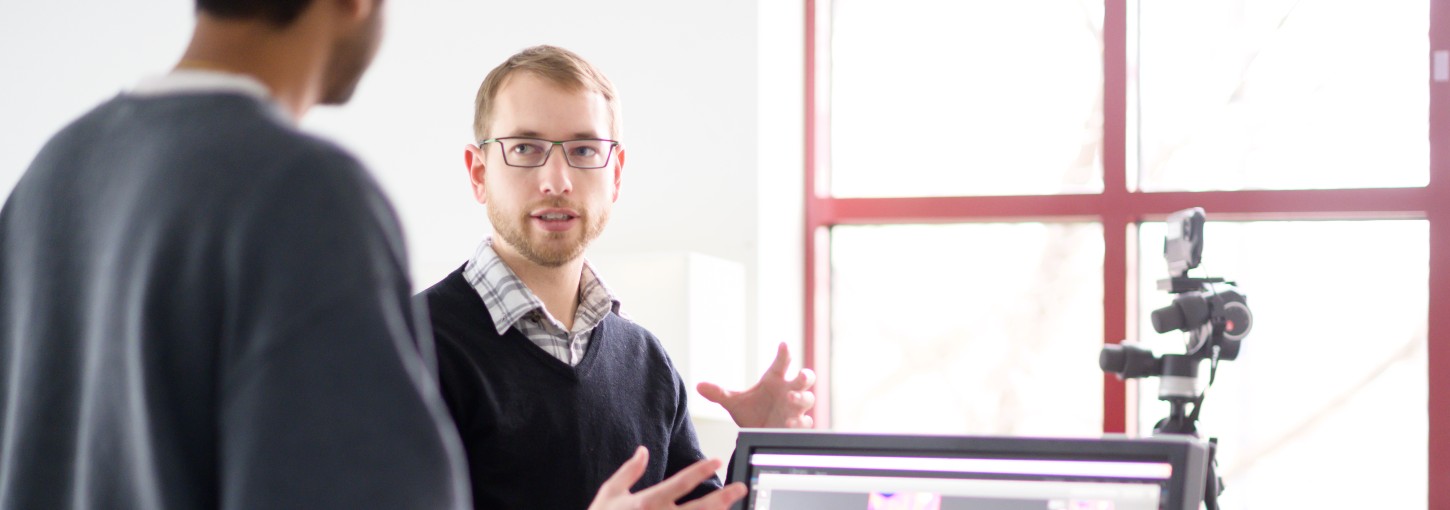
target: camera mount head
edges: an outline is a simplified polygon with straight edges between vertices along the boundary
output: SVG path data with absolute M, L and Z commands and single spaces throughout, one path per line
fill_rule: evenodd
M 1101 350 L 1099 362 L 1101 368 L 1124 379 L 1161 376 L 1159 398 L 1173 404 L 1174 415 L 1179 416 L 1183 405 L 1195 403 L 1192 418 L 1196 418 L 1202 395 L 1197 388 L 1198 363 L 1206 358 L 1215 366 L 1219 360 L 1237 359 L 1242 341 L 1252 328 L 1253 315 L 1247 304 L 1246 297 L 1233 283 L 1221 278 L 1190 277 L 1187 272 L 1200 264 L 1203 248 L 1204 212 L 1202 208 L 1190 208 L 1170 214 L 1164 244 L 1164 257 L 1171 277 L 1158 281 L 1158 288 L 1174 295 L 1172 303 L 1151 313 L 1151 322 L 1156 332 L 1184 331 L 1187 335 L 1184 353 L 1156 356 L 1149 350 L 1131 343 L 1108 345 Z M 1191 419 L 1184 428 L 1192 430 Z

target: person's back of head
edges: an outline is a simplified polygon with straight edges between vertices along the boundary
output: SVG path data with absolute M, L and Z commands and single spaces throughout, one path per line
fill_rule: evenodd
M 222 19 L 259 19 L 267 21 L 279 27 L 284 27 L 291 24 L 312 4 L 314 0 L 195 0 L 197 11 Z
M 298 119 L 314 104 L 339 105 L 348 101 L 379 48 L 383 30 L 383 0 L 196 0 L 197 25 L 190 43 L 178 68 L 209 69 L 251 76 L 265 84 L 276 101 Z

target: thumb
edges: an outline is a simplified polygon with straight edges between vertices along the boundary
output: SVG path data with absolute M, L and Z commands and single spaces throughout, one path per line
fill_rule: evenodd
M 713 383 L 706 382 L 702 382 L 697 385 L 697 392 L 702 396 L 711 402 L 719 404 L 732 397 L 735 392 L 729 391 Z

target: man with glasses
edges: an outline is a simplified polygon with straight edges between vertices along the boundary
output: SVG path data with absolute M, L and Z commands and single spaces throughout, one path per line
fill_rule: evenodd
M 686 405 L 687 390 L 657 339 L 640 326 L 618 315 L 619 304 L 582 256 L 587 245 L 602 232 L 618 193 L 627 152 L 620 140 L 619 100 L 610 81 L 592 65 L 567 50 L 542 45 L 517 53 L 488 74 L 477 93 L 474 129 L 478 143 L 467 146 L 464 156 L 476 200 L 485 205 L 495 235 L 483 241 L 470 261 L 424 292 L 437 340 L 443 396 L 459 427 L 470 467 L 477 508 L 583 508 L 593 495 L 620 491 L 618 480 L 606 483 L 612 468 L 627 460 L 637 469 L 635 487 L 653 485 L 703 458 Z M 726 407 L 741 427 L 809 427 L 813 377 L 809 370 L 787 379 L 788 354 L 782 345 L 775 362 L 756 386 L 738 393 L 702 383 L 701 393 Z M 697 498 L 721 485 L 713 476 L 683 499 Z
M 471 505 L 465 455 L 436 383 L 434 345 L 423 317 L 413 305 L 401 228 L 385 196 L 358 161 L 337 145 L 299 131 L 296 124 L 314 105 L 346 103 L 379 46 L 385 0 L 197 0 L 193 37 L 176 69 L 108 100 L 66 127 L 45 144 L 0 210 L 0 508 L 464 509 Z M 646 465 L 638 455 L 624 465 L 595 502 L 601 507 L 667 505 L 712 475 L 718 464 L 699 462 L 668 481 L 634 494 L 627 490 Z M 723 508 L 744 493 L 739 487 L 703 497 L 699 508 Z M 527 501 L 522 508 L 559 508 Z

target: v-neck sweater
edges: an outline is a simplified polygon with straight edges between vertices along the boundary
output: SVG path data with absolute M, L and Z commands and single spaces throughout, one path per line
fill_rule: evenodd
M 468 461 L 476 508 L 587 508 L 603 482 L 642 444 L 650 450 L 649 464 L 634 491 L 654 485 L 704 457 L 688 414 L 686 388 L 659 340 L 641 326 L 610 312 L 593 331 L 588 349 L 580 363 L 572 367 L 547 353 L 512 327 L 500 336 L 484 303 L 462 275 L 461 268 L 420 294 L 427 303 L 436 340 L 442 395 L 460 430 Z M 721 486 L 713 476 L 684 499 L 693 499 Z

